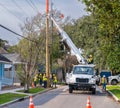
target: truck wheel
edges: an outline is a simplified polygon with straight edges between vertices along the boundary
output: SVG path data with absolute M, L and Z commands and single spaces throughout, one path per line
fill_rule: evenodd
M 92 88 L 92 94 L 96 94 L 96 88 Z
M 97 81 L 96 82 L 96 83 L 99 87 L 99 83 L 101 82 Z
M 71 92 L 72 94 L 73 90 L 70 86 L 69 91 L 70 94 Z
M 117 84 L 117 80 L 112 80 L 111 83 L 112 85 L 116 85 Z

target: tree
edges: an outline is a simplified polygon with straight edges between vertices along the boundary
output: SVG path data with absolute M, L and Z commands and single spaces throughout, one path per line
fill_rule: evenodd
M 43 22 L 42 18 L 42 15 L 39 15 L 35 17 L 30 20 L 27 19 L 23 28 L 22 26 L 21 28 L 26 38 L 21 40 L 18 45 L 17 48 L 17 50 L 20 54 L 23 60 L 24 63 L 25 61 L 25 65 L 22 65 L 22 67 L 24 71 L 21 72 L 20 70 L 18 73 L 20 78 L 23 82 L 24 83 L 25 91 L 28 92 L 29 90 L 30 85 L 32 81 L 33 77 L 38 71 L 37 68 L 38 70 L 38 64 L 46 63 L 45 62 L 45 34 L 44 30 L 45 32 L 44 26 L 40 26 L 41 23 L 43 23 L 42 20 Z M 38 32 L 36 29 L 36 28 L 40 30 Z
M 98 29 L 100 39 L 101 37 L 101 41 L 100 45 L 102 54 L 105 61 L 103 65 L 111 69 L 112 71 L 113 69 L 117 72 L 120 72 L 120 68 L 119 70 L 120 64 L 119 58 L 120 46 L 120 18 L 119 20 L 120 12 L 120 2 L 117 0 L 106 0 L 103 2 L 104 1 L 88 0 L 83 0 L 87 7 L 87 11 L 91 12 L 95 19 L 97 24 L 98 24 L 99 28 Z
M 6 40 L 0 39 L 0 47 L 4 47 L 7 42 L 8 44 L 8 41 Z
M 28 91 L 29 91 L 29 87 L 31 82 L 34 75 L 37 71 L 38 67 L 38 64 L 45 64 L 45 15 L 38 15 L 36 16 L 30 20 L 27 19 L 24 26 L 22 27 L 21 28 L 26 38 L 21 40 L 18 45 L 18 47 L 17 49 L 23 59 L 24 62 L 26 62 L 26 68 L 24 64 L 23 66 L 23 72 L 18 72 L 20 79 L 24 82 L 25 90 Z M 57 59 L 61 57 L 61 52 L 59 50 L 59 37 L 57 33 L 57 32 L 54 28 L 52 29 L 56 31 L 55 32 L 53 35 L 53 48 L 50 50 L 53 50 L 52 57 L 53 55 L 52 60 L 53 58 L 52 62 L 57 62 Z M 49 35 L 51 38 L 51 31 L 48 32 L 50 33 Z M 51 44 L 51 42 L 49 45 L 50 48 Z M 49 30 L 51 30 L 50 28 Z
M 73 42 L 77 47 L 82 49 L 84 50 L 83 55 L 85 59 L 87 57 L 85 56 L 92 54 L 92 55 L 96 55 L 97 52 L 99 54 L 95 57 L 93 58 L 95 59 L 97 59 L 99 55 L 100 50 L 99 47 L 99 40 L 97 31 L 98 27 L 96 24 L 94 19 L 92 15 L 90 16 L 83 16 L 83 17 L 76 20 L 70 24 L 70 23 L 64 27 L 66 32 L 68 33 Z M 96 61 L 98 60 L 94 60 Z

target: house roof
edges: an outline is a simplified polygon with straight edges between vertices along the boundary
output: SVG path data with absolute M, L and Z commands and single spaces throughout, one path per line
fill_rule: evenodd
M 0 54 L 4 53 L 8 53 L 4 48 L 0 47 Z
M 12 61 L 13 64 L 18 64 L 16 63 L 20 64 L 18 63 L 23 63 L 19 54 L 15 53 L 10 53 L 12 54 L 1 54 L 4 56 L 11 61 Z
M 11 61 L 1 54 L 0 55 L 0 63 L 11 63 Z

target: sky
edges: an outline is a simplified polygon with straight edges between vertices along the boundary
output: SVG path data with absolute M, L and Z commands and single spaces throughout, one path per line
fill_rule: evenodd
M 25 20 L 26 18 L 30 18 L 36 15 L 37 15 L 38 11 L 40 13 L 45 13 L 46 4 L 46 0 L 0 0 L 0 24 L 16 32 L 17 33 L 22 35 L 22 32 L 20 28 L 20 25 L 24 25 Z M 85 10 L 85 5 L 77 0 L 49 0 L 50 4 L 52 1 L 54 5 L 53 8 L 58 10 L 62 12 L 63 13 L 65 17 L 69 16 L 74 19 L 77 19 L 88 13 Z M 0 27 L 0 38 L 8 41 L 10 45 L 14 45 L 18 43 L 20 39 L 20 37 Z

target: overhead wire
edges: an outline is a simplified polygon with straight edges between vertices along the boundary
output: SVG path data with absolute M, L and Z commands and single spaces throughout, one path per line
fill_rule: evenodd
M 39 14 L 39 10 L 32 0 L 30 0 L 31 3 L 34 7 Z
M 28 1 L 30 0 L 26 0 L 26 1 L 31 8 L 38 14 L 38 10 L 36 10 L 36 8 L 31 4 L 32 3 Z
M 33 40 L 28 38 L 21 35 L 6 27 L 1 24 L 0 23 L 0 27 L 1 27 L 10 32 L 18 36 L 31 41 L 36 43 L 37 42 Z M 21 17 L 19 17 L 11 11 L 4 5 L 1 3 L 0 2 L 0 6 L 7 10 L 10 14 L 14 15 L 15 17 L 21 21 L 22 21 L 23 24 L 23 21 L 19 18 Z M 30 0 L 31 2 L 31 3 L 27 0 L 26 0 L 30 7 L 37 13 L 39 12 L 37 8 L 35 8 L 35 4 Z M 12 0 L 15 5 L 25 13 L 23 9 L 19 6 L 15 0 Z
M 13 2 L 16 6 L 18 8 L 24 12 L 27 16 L 29 16 L 19 4 L 14 0 L 12 0 Z
M 1 24 L 0 23 L 0 27 L 1 27 L 10 32 L 18 36 L 28 40 L 36 43 L 37 42 L 26 37 L 24 37 L 24 36 L 17 33 L 10 29 L 6 27 Z
M 12 30 L 6 27 L 1 24 L 0 23 L 0 27 L 1 27 L 10 32 L 18 36 L 30 41 L 36 43 L 37 44 L 39 42 L 36 41 L 31 39 L 19 34 Z M 43 45 L 44 43 L 43 39 L 41 44 Z
M 19 18 L 21 17 L 19 17 L 11 11 L 1 3 L 0 2 L 0 6 L 1 6 L 7 11 L 18 19 L 23 23 L 23 21 Z
M 15 32 L 4 26 L 0 24 L 0 28 L 1 27 L 9 31 L 9 32 L 13 32 L 12 33 L 21 37 L 25 39 L 35 43 L 36 47 L 38 48 L 37 52 L 39 55 L 41 48 L 39 45 L 36 44 L 40 43 L 36 41 L 25 37 Z M 43 46 L 45 42 L 44 41 L 43 39 L 41 45 Z M 45 39 L 45 38 L 44 37 L 44 39 Z M 43 48 L 43 47 L 42 46 L 42 48 Z

